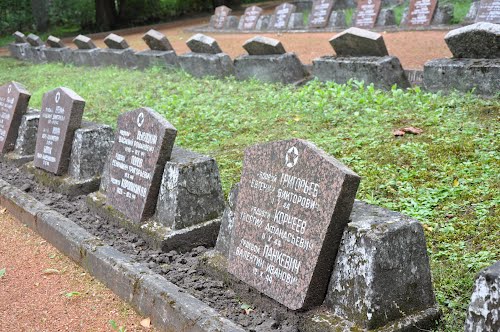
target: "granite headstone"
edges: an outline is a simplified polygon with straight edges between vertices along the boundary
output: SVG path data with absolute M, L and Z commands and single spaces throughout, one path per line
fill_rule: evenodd
M 191 37 L 186 43 L 190 50 L 194 53 L 215 54 L 222 53 L 222 51 L 215 39 L 206 35 L 198 33 Z
M 225 26 L 227 20 L 232 11 L 231 9 L 226 6 L 220 6 L 215 9 L 215 15 L 214 28 L 217 29 L 223 29 Z
M 411 0 L 410 2 L 407 21 L 406 22 L 408 26 L 427 26 L 431 23 L 437 4 L 437 0 Z
M 389 55 L 382 35 L 374 32 L 358 28 L 353 27 L 344 31 L 330 39 L 329 42 L 339 57 L 351 57 L 374 56 L 384 56 Z
M 500 24 L 496 24 L 484 22 L 480 22 L 450 31 L 445 37 L 445 40 L 454 58 L 496 59 L 500 59 Z
M 61 41 L 61 39 L 54 36 L 49 36 L 47 40 L 47 43 L 49 47 L 54 48 L 63 48 L 67 46 Z
M 309 28 L 323 28 L 327 26 L 333 7 L 335 3 L 335 0 L 315 0 L 313 3 L 311 12 L 309 18 L 309 25 L 308 23 Z
M 361 28 L 372 28 L 375 26 L 381 7 L 381 0 L 362 0 L 358 2 L 356 15 L 355 20 L 355 26 Z
M 476 22 L 500 23 L 500 0 L 481 0 L 476 18 Z
M 142 38 L 151 50 L 158 51 L 172 51 L 173 49 L 169 41 L 166 36 L 158 31 L 151 29 L 145 34 Z
M 264 55 L 281 54 L 285 54 L 286 52 L 282 44 L 279 40 L 261 36 L 257 36 L 248 40 L 244 43 L 243 48 L 247 51 L 249 55 Z
M 73 39 L 73 43 L 77 46 L 78 49 L 88 50 L 92 49 L 96 49 L 97 47 L 91 39 L 91 38 L 88 37 L 83 35 L 79 35 Z
M 0 87 L 0 155 L 2 155 L 13 150 L 15 146 L 19 128 L 23 116 L 27 111 L 29 101 L 31 94 L 20 83 L 14 82 L 10 82 L 1 86 Z
M 257 6 L 251 6 L 246 9 L 242 18 L 240 19 L 244 22 L 242 22 L 242 30 L 254 30 L 261 15 L 262 15 L 263 9 Z
M 107 195 L 107 202 L 133 222 L 139 223 L 154 214 L 156 204 L 159 191 L 162 174 L 165 164 L 170 158 L 177 131 L 167 120 L 150 108 L 140 108 L 133 111 L 127 112 L 119 116 L 118 121 L 115 141 L 109 158 L 109 179 L 104 180 L 108 182 Z
M 27 43 L 27 41 L 26 37 L 22 32 L 18 31 L 17 31 L 13 33 L 13 37 L 15 38 L 15 43 Z
M 34 161 L 34 166 L 42 169 L 56 175 L 60 175 L 66 172 L 68 168 L 74 133 L 81 125 L 85 101 L 73 91 L 67 88 L 61 87 L 48 92 L 44 94 L 43 98 L 36 143 Z
M 285 141 L 273 142 L 251 147 L 246 150 L 235 215 L 234 226 L 229 253 L 228 269 L 233 275 L 284 305 L 293 310 L 306 309 L 323 302 L 344 228 L 348 222 L 360 180 L 359 176 L 338 161 L 307 141 L 292 139 Z
M 26 39 L 29 44 L 34 47 L 39 47 L 44 46 L 44 42 L 42 41 L 40 37 L 34 34 L 29 34 Z
M 111 33 L 104 39 L 104 43 L 111 49 L 118 49 L 120 50 L 129 48 L 128 44 L 124 38 L 118 35 Z
M 283 30 L 287 28 L 292 14 L 296 11 L 296 6 L 293 5 L 289 3 L 284 3 L 276 7 L 273 17 L 269 25 L 270 29 Z

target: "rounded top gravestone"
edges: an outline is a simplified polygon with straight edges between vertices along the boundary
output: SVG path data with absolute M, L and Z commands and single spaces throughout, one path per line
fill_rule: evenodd
M 229 253 L 228 269 L 233 275 L 267 295 L 293 310 L 305 309 L 323 303 L 335 258 L 344 228 L 348 222 L 359 183 L 360 177 L 341 163 L 309 142 L 298 139 L 274 142 L 251 147 L 246 150 Z
M 0 154 L 6 153 L 14 149 L 22 116 L 26 113 L 31 95 L 25 88 L 24 86 L 19 83 L 13 81 L 0 86 Z
M 257 6 L 251 6 L 246 9 L 242 18 L 243 22 L 242 29 L 245 30 L 252 30 L 256 28 L 257 22 L 262 14 L 263 10 L 263 9 Z
M 226 6 L 222 5 L 224 6 L 220 6 L 215 9 L 215 21 L 214 28 L 219 29 L 223 29 L 227 20 L 228 16 L 231 14 L 232 10 Z
M 84 99 L 70 89 L 64 87 L 60 87 L 46 93 L 43 96 L 35 150 L 34 162 L 34 166 L 57 175 L 60 175 L 66 172 L 69 165 L 69 161 L 74 133 L 81 125 L 85 103 Z

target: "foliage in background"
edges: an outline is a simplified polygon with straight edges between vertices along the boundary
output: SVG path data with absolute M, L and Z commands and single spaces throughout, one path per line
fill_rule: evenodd
M 458 331 L 462 329 L 475 275 L 482 268 L 500 259 L 499 236 L 500 170 L 500 98 L 485 100 L 470 95 L 425 93 L 418 88 L 405 91 L 398 89 L 384 92 L 356 82 L 346 85 L 313 81 L 301 88 L 250 81 L 240 82 L 233 80 L 195 79 L 182 72 L 166 72 L 157 68 L 145 72 L 120 70 L 112 68 L 94 69 L 57 65 L 34 65 L 5 59 L 0 61 L 0 83 L 15 79 L 23 83 L 33 94 L 29 106 L 40 107 L 43 93 L 59 86 L 71 87 L 87 101 L 85 119 L 115 125 L 118 114 L 143 106 L 148 106 L 158 111 L 178 128 L 177 145 L 215 157 L 219 166 L 223 187 L 226 193 L 239 180 L 244 149 L 252 144 L 295 137 L 310 140 L 362 176 L 357 198 L 409 215 L 421 221 L 426 232 L 436 295 L 444 315 L 439 331 Z M 392 130 L 413 125 L 425 131 L 420 135 L 394 138 Z

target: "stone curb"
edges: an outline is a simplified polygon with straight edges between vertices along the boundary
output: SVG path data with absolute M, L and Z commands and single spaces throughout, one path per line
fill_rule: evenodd
M 64 254 L 86 269 L 92 275 L 102 282 L 123 300 L 131 304 L 140 314 L 151 318 L 153 324 L 158 330 L 168 332 L 245 332 L 242 327 L 223 317 L 213 309 L 140 263 L 133 262 L 130 257 L 105 244 L 99 239 L 60 214 L 52 210 L 29 195 L 0 179 L 0 204 L 6 208 L 16 218 L 39 234 Z

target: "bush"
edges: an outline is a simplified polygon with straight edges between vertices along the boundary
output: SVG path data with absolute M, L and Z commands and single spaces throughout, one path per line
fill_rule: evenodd
M 34 20 L 31 11 L 31 0 L 0 0 L 0 35 L 9 34 L 16 30 L 29 30 L 33 28 L 33 24 Z

